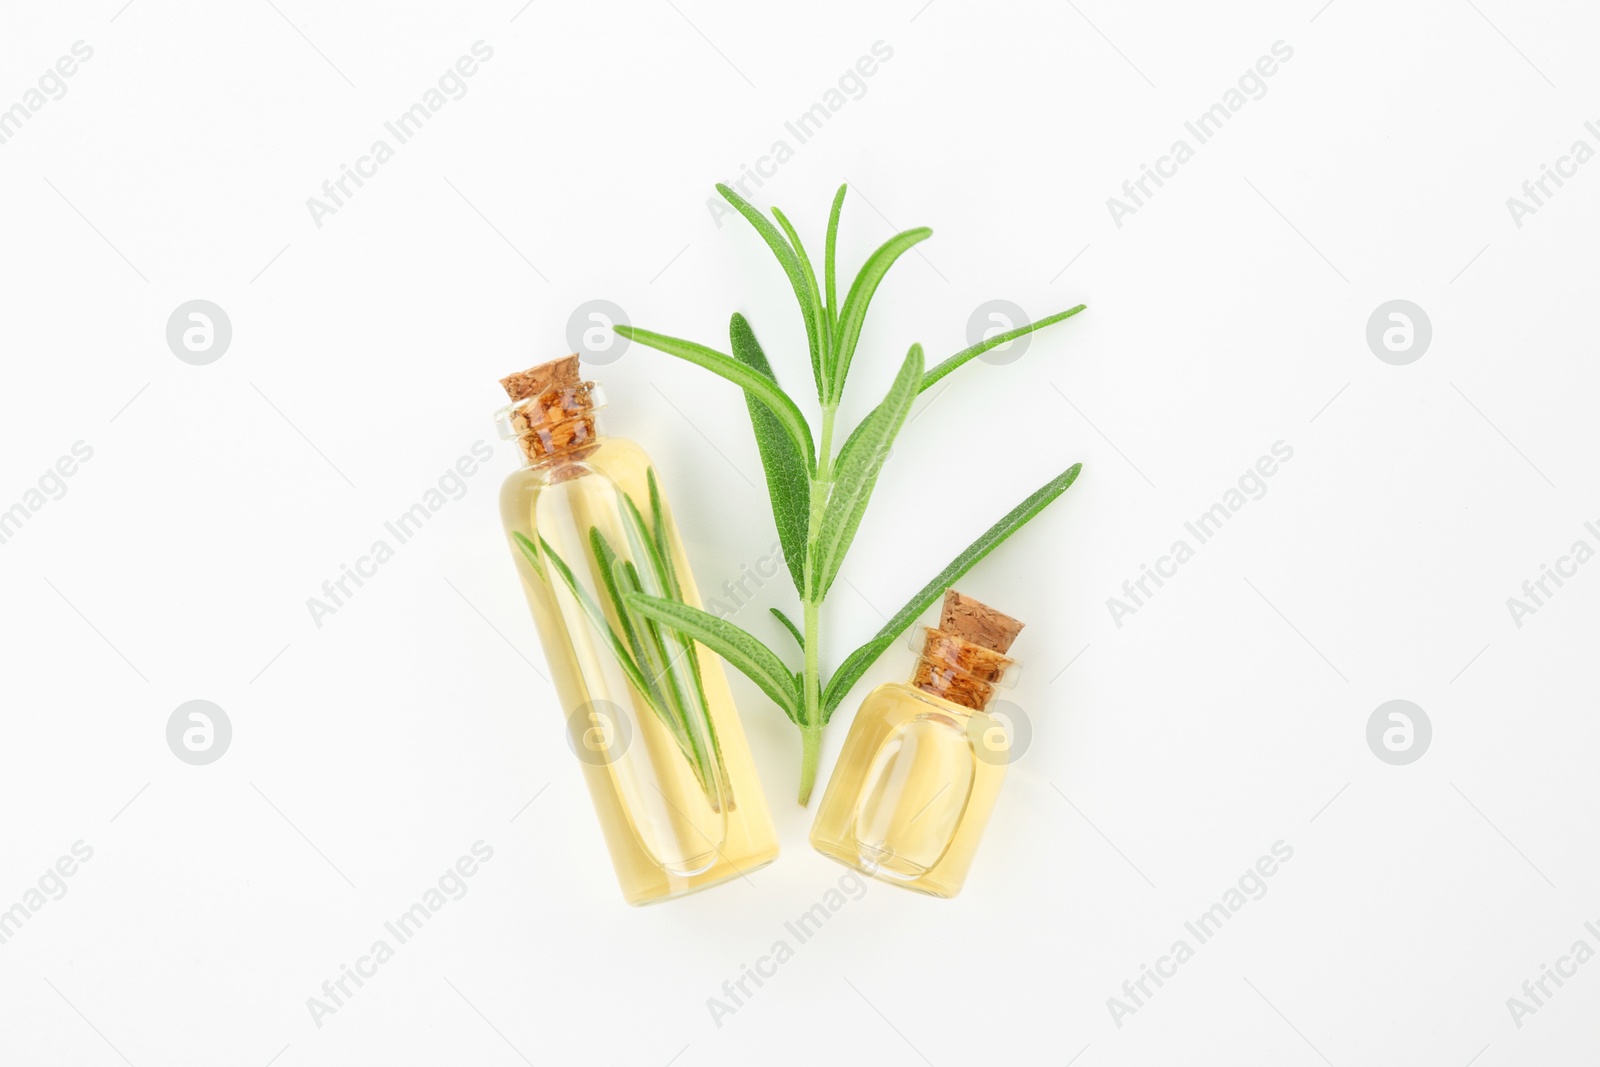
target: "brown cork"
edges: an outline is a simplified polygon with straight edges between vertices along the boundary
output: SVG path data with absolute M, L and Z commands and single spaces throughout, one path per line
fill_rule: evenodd
M 946 593 L 939 629 L 1001 654 L 1006 652 L 1025 624 L 952 589 Z
M 555 387 L 573 387 L 580 383 L 579 355 L 573 354 L 501 378 L 500 383 L 514 403 L 542 394 Z
M 952 590 L 947 593 L 939 629 L 927 628 L 924 647 L 911 683 L 914 687 L 973 710 L 981 710 L 993 696 L 995 685 L 1014 661 L 1004 655 L 1024 624 Z
M 574 354 L 509 375 L 499 382 L 513 401 L 509 423 L 527 460 L 539 464 L 555 460 L 577 460 L 592 450 L 598 435 L 594 414 L 595 403 L 590 383 L 581 381 L 578 356 Z

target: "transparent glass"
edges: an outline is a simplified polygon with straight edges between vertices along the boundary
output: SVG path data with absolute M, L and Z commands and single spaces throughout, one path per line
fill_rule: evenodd
M 1010 751 L 1004 726 L 990 714 L 968 708 L 903 683 L 890 683 L 872 690 L 858 710 L 822 799 L 809 839 L 817 851 L 881 880 L 940 897 L 952 897 L 961 890 L 1005 776 Z
M 657 641 L 617 609 L 617 592 L 632 588 L 662 596 L 656 580 L 666 573 L 689 605 L 702 605 L 660 486 L 652 504 L 650 461 L 631 441 L 601 436 L 578 454 L 523 467 L 503 482 L 501 514 L 562 708 L 626 901 L 636 905 L 669 899 L 733 878 L 775 860 L 779 846 L 720 660 L 702 647 L 662 633 Z M 614 639 L 641 670 L 646 697 L 618 654 Z

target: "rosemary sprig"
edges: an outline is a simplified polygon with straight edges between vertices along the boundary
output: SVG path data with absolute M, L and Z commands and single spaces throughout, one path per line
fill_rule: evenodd
M 535 567 L 542 570 L 541 555 L 569 591 L 593 630 L 605 643 L 637 695 L 670 732 L 714 810 L 736 805 L 726 778 L 696 650 L 692 638 L 639 612 L 633 605 L 635 597 L 669 605 L 683 601 L 653 470 L 647 473 L 651 513 L 648 523 L 631 497 L 619 490 L 619 512 L 630 559 L 622 557 L 598 527 L 589 527 L 589 547 L 610 614 L 564 558 L 541 536 L 537 547 L 522 533 L 513 533 L 517 546 Z
M 779 383 L 747 320 L 735 313 L 730 324 L 731 356 L 696 343 L 628 326 L 617 326 L 617 333 L 708 369 L 743 389 L 763 466 L 780 544 L 802 608 L 803 629 L 775 608 L 773 614 L 796 641 L 805 662 L 796 673 L 765 643 L 733 624 L 673 598 L 642 589 L 624 595 L 627 606 L 638 615 L 705 644 L 754 681 L 801 730 L 803 741 L 799 801 L 807 804 L 815 779 L 822 730 L 848 691 L 877 657 L 953 582 L 1068 488 L 1082 467 L 1074 465 L 1037 490 L 958 555 L 869 640 L 849 655 L 824 685 L 820 667 L 820 610 L 850 548 L 884 463 L 917 395 L 984 352 L 1085 310 L 1082 304 L 988 338 L 927 369 L 920 345 L 912 345 L 888 394 L 834 451 L 835 420 L 871 299 L 893 263 L 932 232 L 922 227 L 895 235 L 868 258 L 840 303 L 836 283 L 836 236 L 847 187 L 841 185 L 832 203 L 827 228 L 821 286 L 798 233 L 781 210 L 771 209 L 777 226 L 727 186 L 717 190 L 751 224 L 779 261 L 799 304 L 820 413 L 820 432 L 815 441 L 805 416 Z

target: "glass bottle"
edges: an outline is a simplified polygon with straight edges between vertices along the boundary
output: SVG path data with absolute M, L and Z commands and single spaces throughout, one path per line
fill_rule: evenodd
M 910 682 L 883 684 L 868 695 L 857 712 L 821 802 L 809 839 L 817 851 L 884 881 L 940 897 L 952 897 L 961 890 L 1006 772 L 1010 751 L 1005 727 L 984 709 L 1014 661 L 1003 655 L 1024 625 L 952 590 L 946 596 L 939 628 L 925 627 L 914 641 L 919 656 Z
M 578 755 L 624 896 L 634 906 L 679 896 L 741 875 L 774 860 L 779 849 L 770 816 L 719 658 L 697 645 L 629 610 L 629 591 L 701 604 L 677 531 L 647 455 L 633 442 L 599 434 L 595 414 L 603 400 L 598 386 L 581 380 L 576 354 L 502 379 L 512 403 L 497 415 L 503 436 L 517 440 L 527 464 L 504 480 L 500 498 L 503 523 L 567 724 L 571 749 Z

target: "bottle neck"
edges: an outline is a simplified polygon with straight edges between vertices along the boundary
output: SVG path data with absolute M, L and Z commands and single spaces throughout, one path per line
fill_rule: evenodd
M 591 382 L 582 382 L 550 389 L 512 405 L 506 417 L 509 435 L 515 439 L 528 465 L 539 466 L 582 458 L 596 446 L 600 435 L 597 414 L 599 404 L 598 389 Z
M 996 651 L 968 641 L 944 630 L 928 627 L 925 631 L 925 639 L 909 684 L 914 688 L 974 711 L 983 711 L 1007 670 L 1015 661 Z

